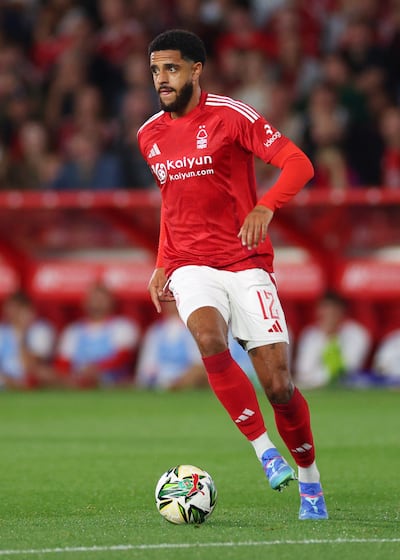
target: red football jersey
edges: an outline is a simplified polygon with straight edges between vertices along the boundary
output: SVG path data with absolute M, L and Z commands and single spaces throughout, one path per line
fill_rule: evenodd
M 251 250 L 243 246 L 237 235 L 245 218 L 257 203 L 256 186 L 253 154 L 269 163 L 273 157 L 289 140 L 274 128 L 253 108 L 242 102 L 226 97 L 203 92 L 198 106 L 185 116 L 172 119 L 170 113 L 162 111 L 154 115 L 139 129 L 138 138 L 140 149 L 152 172 L 162 193 L 163 218 L 165 233 L 163 261 L 167 274 L 183 265 L 203 265 L 235 271 L 258 267 L 272 272 L 273 260 L 273 250 L 269 237 L 255 249 Z

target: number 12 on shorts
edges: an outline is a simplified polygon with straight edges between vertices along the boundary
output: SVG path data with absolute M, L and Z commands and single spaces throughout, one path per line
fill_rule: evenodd
M 274 294 L 266 290 L 257 290 L 257 294 L 260 305 L 262 312 L 264 320 L 279 319 L 280 317 L 275 302 Z

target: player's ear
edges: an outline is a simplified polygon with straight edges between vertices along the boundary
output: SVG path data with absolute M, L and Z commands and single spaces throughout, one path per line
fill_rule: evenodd
M 197 62 L 193 64 L 192 71 L 192 76 L 194 80 L 198 80 L 202 72 L 203 66 L 204 65 L 200 62 Z

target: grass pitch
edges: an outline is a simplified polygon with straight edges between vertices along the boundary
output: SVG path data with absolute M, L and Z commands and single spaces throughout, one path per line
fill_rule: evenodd
M 400 452 L 399 391 L 321 391 L 308 393 L 320 468 L 330 516 L 328 521 L 297 521 L 299 498 L 296 483 L 280 494 L 270 490 L 252 448 L 241 435 L 213 395 L 209 391 L 165 394 L 128 391 L 111 392 L 53 393 L 0 394 L 0 560 L 42 560 L 215 559 L 293 559 L 322 560 L 363 558 L 367 560 L 400 557 Z M 216 508 L 210 519 L 201 527 L 169 525 L 158 513 L 154 504 L 154 488 L 159 477 L 166 469 L 180 463 L 194 464 L 208 470 L 215 480 L 219 495 Z M 284 449 L 274 427 L 271 408 L 260 395 L 270 433 L 280 448 Z

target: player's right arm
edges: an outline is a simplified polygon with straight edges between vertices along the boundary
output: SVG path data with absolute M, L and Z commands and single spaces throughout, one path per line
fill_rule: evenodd
M 150 279 L 148 287 L 152 301 L 158 313 L 162 312 L 160 302 L 165 301 L 173 301 L 174 297 L 172 293 L 168 288 L 169 284 L 168 279 L 165 273 L 165 269 L 163 265 L 163 250 L 165 239 L 165 232 L 163 206 L 161 208 L 160 227 L 160 231 L 156 267 Z
M 162 312 L 161 311 L 161 306 L 160 302 L 174 301 L 174 297 L 172 293 L 168 287 L 168 279 L 165 273 L 165 269 L 163 268 L 156 268 L 153 273 L 150 280 L 148 287 L 152 301 L 158 313 Z

